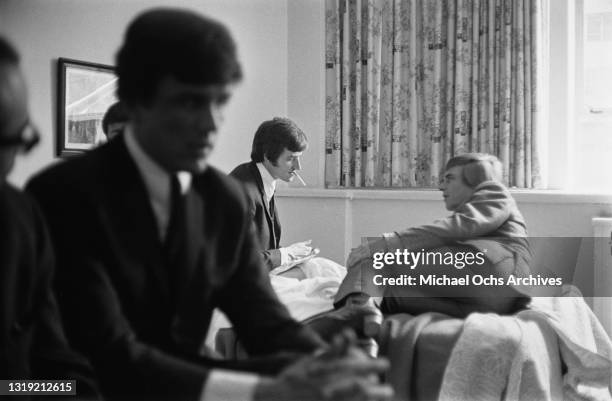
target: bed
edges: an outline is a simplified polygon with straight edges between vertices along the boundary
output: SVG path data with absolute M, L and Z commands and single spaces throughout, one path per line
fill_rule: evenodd
M 401 314 L 386 316 L 378 337 L 379 355 L 387 357 L 392 365 L 386 379 L 393 385 L 398 400 L 612 400 L 612 342 L 576 287 L 567 284 L 556 297 L 534 297 L 527 309 L 511 316 L 502 316 L 491 313 L 473 313 L 465 319 L 457 319 L 435 313 L 427 313 L 416 316 Z M 572 276 L 580 239 L 558 239 L 554 241 L 532 241 L 535 262 L 541 270 L 554 266 L 555 271 Z M 227 323 L 216 337 L 216 348 L 226 358 L 247 357 Z M 321 279 L 325 284 L 321 288 L 325 290 L 318 310 L 329 309 L 340 276 L 328 273 L 329 277 Z M 287 298 L 288 287 L 280 287 L 280 299 L 285 299 L 295 318 L 302 319 L 312 312 L 300 305 L 298 292 Z

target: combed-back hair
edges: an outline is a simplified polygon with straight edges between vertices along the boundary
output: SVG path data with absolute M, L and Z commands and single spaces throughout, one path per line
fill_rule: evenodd
M 458 166 L 463 166 L 463 171 L 462 178 L 465 184 L 473 188 L 485 181 L 493 181 L 502 182 L 503 170 L 502 165 L 498 158 L 492 155 L 484 153 L 466 153 L 450 158 L 446 164 L 445 170 Z

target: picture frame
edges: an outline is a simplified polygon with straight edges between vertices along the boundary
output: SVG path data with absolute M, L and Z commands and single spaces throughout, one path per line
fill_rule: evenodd
M 117 80 L 114 67 L 102 64 L 65 58 L 58 58 L 58 79 L 56 155 L 63 158 L 79 155 L 107 140 L 102 129 L 102 120 L 107 108 L 118 100 L 116 96 Z

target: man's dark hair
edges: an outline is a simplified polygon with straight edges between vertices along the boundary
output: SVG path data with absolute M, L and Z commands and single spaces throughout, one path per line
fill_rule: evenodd
M 5 65 L 15 65 L 19 64 L 19 55 L 15 48 L 4 38 L 0 36 L 0 64 Z
M 109 125 L 117 123 L 126 123 L 129 118 L 127 111 L 122 102 L 116 102 L 109 107 L 104 116 L 102 120 L 102 128 L 105 135 L 108 135 L 108 129 Z
M 307 147 L 307 138 L 303 131 L 292 121 L 287 118 L 276 117 L 271 120 L 265 121 L 260 125 L 255 134 L 252 147 L 251 158 L 253 162 L 263 162 L 265 155 L 271 162 L 275 163 L 282 152 L 286 149 L 292 152 L 299 152 L 304 151 Z
M 237 83 L 242 77 L 241 67 L 237 58 L 236 45 L 228 30 L 219 22 L 186 10 L 163 8 L 159 8 L 145 12 L 132 21 L 125 34 L 123 44 L 116 56 L 119 98 L 128 105 L 133 104 L 149 104 L 153 98 L 160 82 L 167 77 L 172 77 L 182 83 L 200 85 Z

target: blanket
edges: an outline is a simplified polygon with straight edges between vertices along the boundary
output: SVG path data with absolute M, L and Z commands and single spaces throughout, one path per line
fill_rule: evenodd
M 328 259 L 320 257 L 316 257 L 298 265 L 307 278 L 301 280 L 281 276 L 272 271 L 270 277 L 272 286 L 281 301 L 288 309 L 294 319 L 301 321 L 310 317 L 333 309 L 333 303 L 334 297 L 346 273 L 346 268 Z M 218 309 L 214 311 L 205 344 L 210 349 L 215 349 L 215 336 L 219 329 L 231 327 L 231 323 L 223 313 Z
M 454 347 L 442 381 L 439 400 L 490 400 L 494 399 L 515 400 L 612 400 L 612 343 L 599 322 L 576 288 L 569 286 L 564 288 L 561 297 L 533 298 L 529 308 L 513 316 L 502 316 L 491 314 L 472 314 L 465 321 L 461 335 Z

